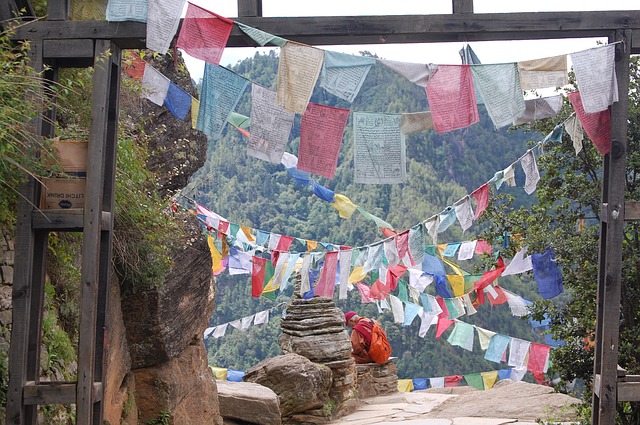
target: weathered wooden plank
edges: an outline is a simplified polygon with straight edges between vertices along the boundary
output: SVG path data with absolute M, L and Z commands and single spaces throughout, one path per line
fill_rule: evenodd
M 626 201 L 625 204 L 625 220 L 628 221 L 640 220 L 640 202 L 636 201 Z
M 94 40 L 90 39 L 70 39 L 66 40 L 44 40 L 44 57 L 47 59 L 72 58 L 76 59 L 79 58 L 93 58 L 94 50 Z
M 625 11 L 506 13 L 430 15 L 304 17 L 244 17 L 238 20 L 244 23 L 288 39 L 314 45 L 409 43 L 505 40 L 545 39 L 591 37 L 605 37 L 617 29 L 629 29 L 640 31 L 640 10 Z M 31 23 L 17 30 L 14 39 L 70 39 L 75 38 L 110 39 L 121 48 L 143 48 L 146 35 L 146 24 L 131 22 L 82 21 L 59 23 L 43 21 Z M 227 47 L 255 46 L 238 28 L 234 26 Z
M 454 14 L 473 13 L 473 0 L 452 0 L 453 5 L 453 9 L 452 9 Z
M 65 21 L 70 19 L 71 1 L 69 0 L 47 0 L 47 19 L 50 21 Z
M 617 399 L 619 402 L 626 401 L 640 401 L 640 382 L 619 382 L 617 386 Z
M 84 209 L 67 209 L 65 210 L 34 210 L 32 213 L 32 229 L 37 230 L 80 232 L 83 230 Z M 112 230 L 113 226 L 112 214 L 107 211 L 102 211 L 101 226 L 102 231 Z
M 611 152 L 604 157 L 605 164 L 603 190 L 603 202 L 608 204 L 606 222 L 601 222 L 600 261 L 598 284 L 596 346 L 596 356 L 594 366 L 594 375 L 599 375 L 598 388 L 594 388 L 592 416 L 592 424 L 596 425 L 615 424 L 615 418 L 617 398 L 617 373 L 621 290 L 622 246 L 624 233 L 627 139 L 629 68 L 631 41 L 631 30 L 616 31 L 609 41 L 626 41 L 616 46 L 616 69 L 620 100 L 611 106 Z
M 33 381 L 28 381 L 23 389 L 24 401 L 25 405 L 41 405 L 64 404 L 74 404 L 76 400 L 76 390 L 77 384 L 74 382 L 42 382 L 38 383 Z M 103 385 L 98 382 L 93 384 L 93 396 L 94 400 L 102 400 L 103 392 Z
M 238 17 L 242 18 L 243 17 L 262 17 L 262 0 L 237 0 L 238 13 Z

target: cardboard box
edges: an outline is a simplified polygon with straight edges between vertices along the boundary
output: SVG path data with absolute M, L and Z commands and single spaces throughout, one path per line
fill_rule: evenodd
M 64 173 L 74 176 L 86 176 L 88 149 L 88 143 L 85 141 L 71 140 L 58 140 L 52 142 L 52 148 L 58 153 L 58 159 L 47 155 L 43 156 L 43 161 L 45 165 L 52 166 L 57 165 L 61 166 Z
M 41 209 L 59 209 L 80 208 L 84 208 L 84 198 L 86 186 L 86 178 L 46 178 L 42 179 L 43 185 L 41 192 Z

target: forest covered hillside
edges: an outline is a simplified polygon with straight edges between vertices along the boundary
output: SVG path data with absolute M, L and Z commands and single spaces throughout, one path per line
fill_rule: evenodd
M 336 193 L 343 194 L 367 211 L 385 220 L 400 232 L 438 213 L 486 182 L 525 153 L 530 141 L 540 141 L 542 135 L 521 130 L 495 129 L 483 106 L 479 105 L 481 121 L 465 129 L 439 134 L 433 131 L 411 134 L 406 138 L 407 182 L 395 185 L 367 185 L 354 183 L 352 114 L 347 123 L 335 177 L 331 179 L 313 175 L 313 179 Z M 312 193 L 309 187 L 295 183 L 282 166 L 266 162 L 247 155 L 247 138 L 228 124 L 222 138 L 210 142 L 205 165 L 192 179 L 183 193 L 233 223 L 297 238 L 353 246 L 368 245 L 383 238 L 375 224 L 356 213 L 349 219 L 341 219 L 336 210 Z M 251 279 L 248 275 L 232 276 L 225 270 L 217 278 L 216 308 L 210 322 L 211 326 L 232 321 L 273 307 L 268 325 L 252 326 L 245 332 L 229 327 L 224 337 L 206 339 L 211 365 L 244 370 L 265 358 L 278 355 L 279 315 L 292 292 L 292 284 L 273 300 L 251 297 Z M 352 290 L 346 300 L 335 300 L 343 311 L 353 310 L 380 320 L 389 334 L 401 378 L 430 377 L 474 373 L 507 368 L 506 363 L 498 364 L 485 360 L 477 342 L 472 353 L 445 341 L 450 329 L 439 339 L 435 339 L 435 326 L 422 338 L 417 335 L 421 323 L 418 318 L 407 328 L 394 323 L 390 310 L 380 313 L 374 303 L 362 304 L 357 290 Z M 360 112 L 401 113 L 429 110 L 424 90 L 377 62 L 372 68 L 352 105 L 318 88 L 310 101 Z M 492 306 L 487 302 L 479 307 L 476 315 L 460 317 L 462 321 L 502 334 L 532 341 L 541 341 L 527 320 L 513 316 L 507 304 Z M 232 70 L 255 83 L 274 88 L 279 58 L 273 53 L 265 55 L 258 54 L 235 65 Z M 500 278 L 500 286 L 529 300 L 538 297 L 535 284 L 529 275 Z M 439 235 L 439 244 L 480 238 L 483 227 L 481 220 L 464 233 L 457 223 Z M 458 262 L 465 271 L 480 273 L 489 269 L 494 262 L 492 258 L 479 259 L 476 255 L 475 260 Z M 534 201 L 522 189 L 524 177 L 517 172 L 517 187 L 505 189 L 515 196 L 520 204 L 526 205 Z M 298 155 L 300 117 L 297 115 L 286 151 Z M 248 116 L 252 107 L 248 89 L 235 111 Z M 494 249 L 500 248 L 496 240 Z

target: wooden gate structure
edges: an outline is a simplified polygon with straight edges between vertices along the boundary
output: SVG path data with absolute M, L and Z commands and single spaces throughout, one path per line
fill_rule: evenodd
M 111 255 L 121 60 L 121 50 L 145 48 L 146 24 L 133 22 L 75 21 L 70 20 L 70 0 L 47 0 L 47 20 L 34 20 L 30 0 L 0 0 L 0 20 L 9 20 L 19 15 L 22 23 L 13 36 L 13 40 L 30 40 L 32 66 L 46 72 L 46 77 L 55 82 L 60 67 L 94 67 L 85 209 L 50 211 L 37 211 L 40 187 L 33 179 L 23 186 L 16 232 L 16 253 L 13 292 L 13 323 L 10 353 L 10 377 L 7 408 L 7 424 L 35 425 L 38 405 L 76 404 L 78 425 L 102 425 L 102 399 L 105 371 L 105 322 Z M 609 42 L 616 42 L 616 68 L 620 100 L 611 106 L 611 153 L 604 156 L 597 308 L 597 320 L 592 423 L 597 425 L 614 424 L 616 402 L 621 401 L 640 401 L 640 376 L 617 376 L 621 282 L 622 246 L 625 219 L 640 219 L 636 205 L 625 204 L 624 191 L 627 144 L 628 84 L 630 55 L 640 53 L 640 11 L 501 13 L 474 14 L 473 0 L 452 0 L 452 13 L 436 15 L 303 17 L 262 17 L 262 0 L 238 0 L 238 21 L 285 38 L 312 45 L 336 45 L 579 38 L 586 37 L 608 37 Z M 77 382 L 40 382 L 39 369 L 47 240 L 49 231 L 83 231 L 80 314 Z M 54 136 L 55 108 L 47 110 L 34 124 L 36 133 L 45 136 Z M 253 41 L 234 26 L 227 47 L 254 46 Z

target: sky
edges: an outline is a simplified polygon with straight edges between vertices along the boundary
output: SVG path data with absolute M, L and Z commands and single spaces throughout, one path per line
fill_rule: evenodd
M 410 15 L 447 14 L 452 13 L 452 0 L 328 0 L 316 1 L 262 0 L 263 17 L 310 16 Z M 483 63 L 498 63 L 519 61 L 571 53 L 595 47 L 598 39 L 587 38 L 580 39 L 473 42 L 469 44 Z M 421 43 L 341 46 L 319 46 L 323 49 L 352 54 L 366 50 L 382 58 L 406 62 L 449 64 L 461 64 L 458 52 L 463 46 L 462 41 L 454 43 Z M 631 10 L 640 10 L 640 0 L 537 0 L 533 1 L 515 0 L 474 0 L 474 13 L 538 12 L 547 11 L 568 11 Z M 189 0 L 190 2 L 223 16 L 232 18 L 237 16 L 237 0 Z M 225 66 L 234 65 L 239 61 L 252 56 L 257 52 L 265 53 L 275 48 L 226 48 L 220 64 Z M 190 57 L 183 52 L 188 69 L 196 81 L 202 77 L 205 62 Z

